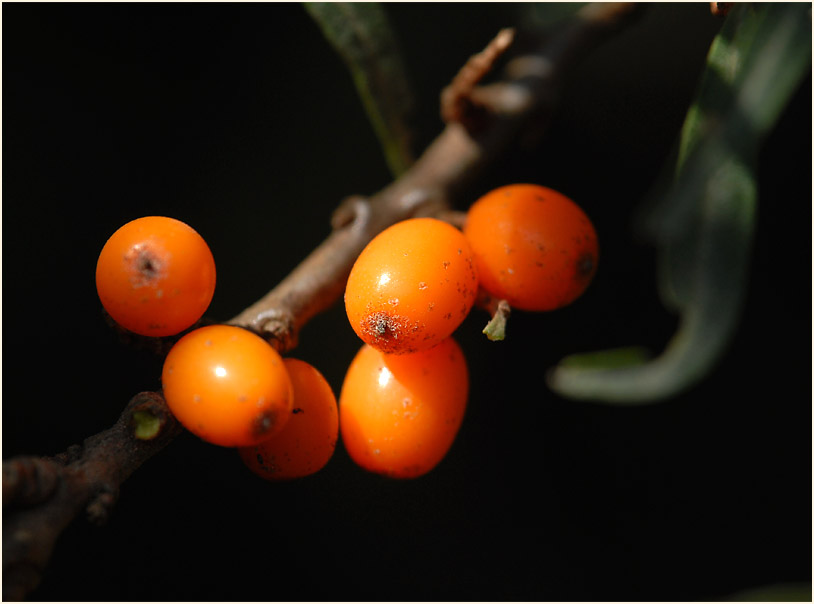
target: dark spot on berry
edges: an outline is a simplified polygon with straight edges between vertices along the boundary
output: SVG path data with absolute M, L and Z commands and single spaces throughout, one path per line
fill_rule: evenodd
M 304 410 L 301 408 L 295 408 L 291 410 L 293 414 L 304 413 Z
M 261 436 L 268 433 L 273 429 L 277 422 L 277 412 L 273 410 L 267 409 L 255 417 L 252 426 L 252 433 L 256 436 Z
M 589 276 L 593 273 L 596 263 L 593 254 L 589 253 L 585 253 L 577 260 L 577 273 L 580 277 L 585 278 Z

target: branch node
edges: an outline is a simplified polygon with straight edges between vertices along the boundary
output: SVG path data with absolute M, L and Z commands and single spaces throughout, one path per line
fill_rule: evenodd
M 3 462 L 2 490 L 2 506 L 30 506 L 46 500 L 53 494 L 61 479 L 61 467 L 46 458 L 22 457 Z
M 82 444 L 71 444 L 65 451 L 55 455 L 52 459 L 57 463 L 61 465 L 66 466 L 79 460 L 83 455 L 84 450 Z
M 370 214 L 370 203 L 366 197 L 358 195 L 352 195 L 343 199 L 333 213 L 331 217 L 331 225 L 333 229 L 337 230 L 348 226 L 354 223 L 366 223 Z
M 294 317 L 289 313 L 279 308 L 271 308 L 259 313 L 255 318 L 252 324 L 251 329 L 267 340 L 278 352 L 282 352 L 296 348 L 298 341 L 298 335 L 296 330 Z
M 97 526 L 101 526 L 106 523 L 109 518 L 118 496 L 118 489 L 109 484 L 103 484 L 91 499 L 86 508 L 87 518 L 90 523 Z
M 149 441 L 172 433 L 180 430 L 180 426 L 161 395 L 155 392 L 140 392 L 132 398 L 129 404 L 130 412 L 129 427 L 135 439 L 142 441 Z

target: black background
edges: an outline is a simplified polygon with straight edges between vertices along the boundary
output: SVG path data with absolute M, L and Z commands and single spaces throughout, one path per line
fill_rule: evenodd
M 520 180 L 558 188 L 579 202 L 593 218 L 603 250 L 597 277 L 582 300 L 554 314 L 514 314 L 507 342 L 492 344 L 479 335 L 487 316 L 474 311 L 456 334 L 468 357 L 473 386 L 466 418 L 450 454 L 433 472 L 418 480 L 397 482 L 366 473 L 352 464 L 341 445 L 327 467 L 312 478 L 285 484 L 264 483 L 246 470 L 235 453 L 183 435 L 126 481 L 109 524 L 98 529 L 79 519 L 63 534 L 35 600 L 685 600 L 723 598 L 741 589 L 811 577 L 811 80 L 805 82 L 761 154 L 759 223 L 744 320 L 729 353 L 708 379 L 683 396 L 660 405 L 622 409 L 562 400 L 544 387 L 543 372 L 568 353 L 632 344 L 662 349 L 677 321 L 662 309 L 656 292 L 653 250 L 634 236 L 631 219 L 664 171 L 712 38 L 721 24 L 704 3 L 650 5 L 645 17 L 579 67 L 539 148 L 513 151 L 457 206 L 462 209 L 491 187 Z M 123 345 L 103 319 L 94 284 L 95 259 L 108 236 L 127 220 L 153 213 L 187 221 L 207 239 L 218 265 L 218 288 L 207 316 L 226 321 L 264 294 L 329 233 L 329 214 L 345 195 L 374 193 L 391 180 L 345 67 L 298 4 L 93 4 L 84 5 L 5 4 L 3 13 L 3 455 L 54 454 L 111 425 L 133 393 L 158 389 L 161 359 Z M 417 94 L 416 139 L 420 148 L 439 132 L 438 94 L 468 56 L 481 48 L 519 7 L 488 4 L 388 4 Z M 346 367 L 360 345 L 339 304 L 307 325 L 293 354 L 319 367 L 338 394 Z

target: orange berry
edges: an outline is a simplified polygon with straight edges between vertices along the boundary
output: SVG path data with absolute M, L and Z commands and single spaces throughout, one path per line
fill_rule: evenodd
M 340 395 L 340 430 L 344 446 L 355 463 L 369 471 L 397 478 L 413 478 L 427 473 L 441 461 L 450 448 L 462 423 L 468 396 L 468 371 L 465 358 L 458 344 L 450 337 L 432 349 L 404 355 L 388 355 L 367 345 L 363 346 L 350 365 Z
M 97 291 L 103 306 L 116 323 L 137 334 L 157 337 L 177 334 L 195 323 L 208 308 L 214 293 L 216 277 L 214 258 L 207 244 L 196 231 L 181 221 L 169 217 L 151 216 L 133 220 L 117 230 L 105 244 L 98 259 L 96 271 Z
M 169 407 L 178 420 L 191 432 L 206 441 L 217 445 L 233 447 L 254 445 L 279 433 L 290 417 L 292 408 L 292 384 L 281 357 L 264 339 L 240 327 L 225 325 L 214 325 L 196 329 L 182 337 L 171 349 L 165 360 L 162 373 L 163 393 Z
M 330 386 L 321 373 L 311 365 L 298 359 L 288 358 L 283 361 L 293 384 L 293 407 L 290 418 L 279 434 L 254 446 L 238 448 L 243 461 L 254 473 L 267 480 L 283 480 L 303 477 L 314 473 L 324 467 L 333 455 L 338 437 L 338 413 L 336 399 Z
M 363 341 L 378 349 L 388 353 L 414 352 L 432 347 L 451 335 L 470 311 L 476 297 L 478 284 L 471 250 L 462 233 L 451 225 L 433 218 L 416 218 L 403 221 L 384 230 L 367 245 L 354 264 L 348 279 L 345 295 L 346 311 L 353 329 Z
M 547 311 L 568 305 L 583 293 L 595 274 L 599 253 L 597 236 L 591 221 L 579 206 L 558 191 L 532 184 L 514 184 L 495 189 L 477 200 L 468 211 L 464 233 L 473 250 L 481 287 L 494 297 L 507 300 L 511 306 L 522 310 Z

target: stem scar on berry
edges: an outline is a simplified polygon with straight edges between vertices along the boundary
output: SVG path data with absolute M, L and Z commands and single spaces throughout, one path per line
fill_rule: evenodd
M 148 286 L 163 276 L 164 263 L 160 259 L 152 250 L 142 245 L 137 245 L 125 256 L 125 260 L 129 265 L 133 274 L 131 280 L 133 287 L 143 287 Z
M 398 341 L 403 338 L 406 334 L 418 332 L 421 328 L 417 325 L 411 326 L 407 320 L 399 315 L 394 315 L 384 311 L 378 311 L 366 316 L 362 323 L 362 332 L 375 340 L 377 347 L 384 351 L 395 350 L 398 346 Z

